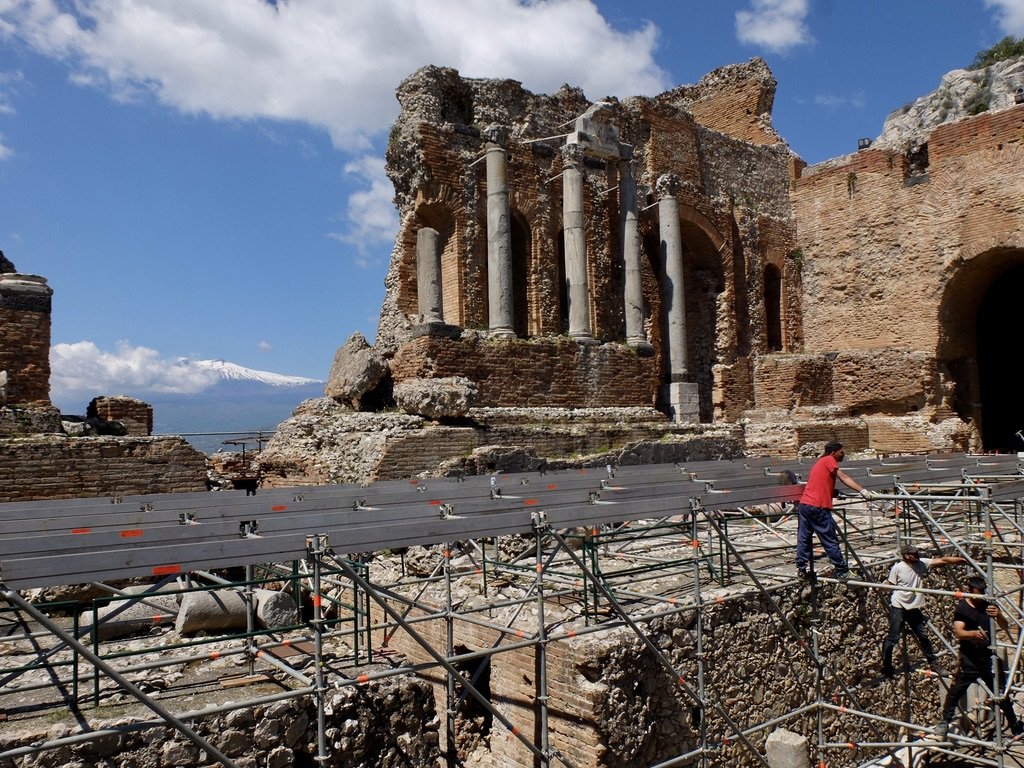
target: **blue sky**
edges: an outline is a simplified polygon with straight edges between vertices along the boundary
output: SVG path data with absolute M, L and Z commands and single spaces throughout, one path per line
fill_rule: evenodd
M 225 359 L 255 369 L 325 379 L 335 349 L 357 329 L 373 339 L 396 222 L 390 185 L 383 173 L 383 147 L 398 109 L 393 90 L 403 78 L 425 64 L 452 65 L 469 77 L 513 77 L 535 92 L 551 92 L 564 83 L 582 86 L 589 98 L 651 94 L 698 79 L 718 66 L 764 56 L 778 80 L 773 123 L 795 152 L 811 163 L 854 151 L 858 137 L 877 137 L 887 113 L 936 88 L 943 73 L 969 64 L 975 53 L 1010 33 L 1024 38 L 1023 0 L 423 0 L 0 0 L 0 248 L 21 272 L 46 276 L 53 289 L 53 401 L 73 413 L 97 394 L 187 391 L 207 386 L 208 379 L 191 380 L 177 359 Z

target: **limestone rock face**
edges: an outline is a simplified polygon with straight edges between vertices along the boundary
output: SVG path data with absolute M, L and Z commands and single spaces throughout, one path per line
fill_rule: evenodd
M 1024 56 L 996 63 L 989 67 L 973 70 L 961 69 L 952 71 L 943 76 L 939 86 L 935 91 L 890 114 L 885 122 L 882 134 L 876 139 L 876 144 L 903 152 L 922 143 L 933 129 L 944 123 L 953 122 L 982 111 L 997 111 L 1014 106 L 1014 90 L 1024 84 Z
M 381 381 L 387 371 L 387 364 L 380 352 L 369 344 L 362 334 L 357 332 L 350 337 L 336 352 L 325 389 L 325 394 L 330 398 L 358 409 L 363 396 L 375 388 Z
M 2 251 L 0 251 L 0 273 L 15 273 L 18 271 L 12 261 L 6 258 Z
M 265 487 L 276 484 L 361 483 L 374 476 L 378 464 L 386 448 L 389 437 L 405 432 L 418 430 L 423 423 L 422 418 L 404 414 L 354 412 L 328 398 L 306 400 L 298 407 L 291 418 L 280 424 L 273 438 L 261 454 L 257 464 Z
M 478 392 L 477 385 L 467 378 L 457 376 L 437 379 L 418 378 L 405 380 L 396 384 L 394 390 L 394 398 L 399 408 L 408 413 L 434 419 L 463 417 L 467 415 Z

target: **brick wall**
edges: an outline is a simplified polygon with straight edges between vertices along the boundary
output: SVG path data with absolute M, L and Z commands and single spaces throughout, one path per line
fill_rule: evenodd
M 51 436 L 0 440 L 0 501 L 97 497 L 119 495 L 206 491 L 205 456 L 180 437 L 143 438 L 72 438 Z
M 49 358 L 51 327 L 51 291 L 42 277 L 9 273 L 0 275 L 0 371 L 6 371 L 8 376 L 6 401 L 11 404 L 49 406 L 49 381 L 50 371 Z
M 467 377 L 477 383 L 479 391 L 475 404 L 480 407 L 557 407 L 578 408 L 652 406 L 657 389 L 657 381 L 652 358 L 639 356 L 622 344 L 582 345 L 566 338 L 501 341 L 477 338 L 455 340 L 424 336 L 406 343 L 399 349 L 391 363 L 392 376 L 396 382 L 411 378 L 438 378 L 458 375 Z
M 152 433 L 153 417 L 153 411 L 152 406 L 140 400 L 122 396 L 105 396 L 92 399 L 87 408 L 87 417 L 100 419 L 104 421 L 119 422 L 126 428 L 128 436 L 148 436 Z

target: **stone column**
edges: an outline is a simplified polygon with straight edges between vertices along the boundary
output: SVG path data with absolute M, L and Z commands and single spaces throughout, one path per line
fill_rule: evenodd
M 635 181 L 631 159 L 624 159 L 619 164 L 619 181 L 621 216 L 621 231 L 625 281 L 624 292 L 625 323 L 627 344 L 634 347 L 648 346 L 643 323 L 643 298 L 641 274 L 641 245 L 638 227 L 638 211 Z
M 667 384 L 667 399 L 672 417 L 679 422 L 699 422 L 699 412 L 696 384 L 691 383 L 687 363 L 686 317 L 682 244 L 678 202 L 676 198 L 681 186 L 681 179 L 676 174 L 665 174 L 657 179 L 656 190 L 659 201 L 659 218 L 661 241 L 662 294 L 666 331 L 666 349 L 669 365 L 669 380 Z
M 497 126 L 489 126 L 484 133 L 488 140 L 486 146 L 487 220 L 488 254 L 487 260 L 488 276 L 489 331 L 491 335 L 506 338 L 515 336 L 513 325 L 514 300 L 511 247 L 509 196 L 507 182 L 506 150 L 501 146 L 506 132 Z
M 565 268 L 567 287 L 569 326 L 569 337 L 584 341 L 591 339 L 586 241 L 584 225 L 583 182 L 583 148 L 576 144 L 567 144 L 562 147 L 563 165 L 563 221 Z
M 421 323 L 426 324 L 443 322 L 440 239 L 437 231 L 428 227 L 423 227 L 417 231 L 417 286 L 418 308 Z

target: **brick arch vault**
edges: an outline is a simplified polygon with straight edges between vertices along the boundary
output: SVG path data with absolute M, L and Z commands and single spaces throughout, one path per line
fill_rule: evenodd
M 989 250 L 961 264 L 947 285 L 940 306 L 939 316 L 940 332 L 937 358 L 939 374 L 947 379 L 945 390 L 950 394 L 949 403 L 963 419 L 972 421 L 986 451 L 1024 451 L 1024 440 L 1016 434 L 1020 430 L 1024 435 L 1024 388 L 1019 369 L 1018 327 L 1024 301 L 1024 247 L 997 247 Z
M 714 365 L 718 362 L 720 298 L 726 287 L 722 257 L 728 244 L 716 227 L 701 213 L 690 205 L 680 204 L 680 231 L 682 243 L 686 321 L 687 361 L 689 380 L 698 385 L 698 403 L 700 423 L 711 423 L 714 419 L 713 391 L 714 387 Z M 646 326 L 648 337 L 654 347 L 662 388 L 657 403 L 659 408 L 668 411 L 664 388 L 668 384 L 667 323 L 664 295 L 665 288 L 660 240 L 656 214 L 641 219 L 642 242 L 645 258 L 641 270 L 644 287 Z

